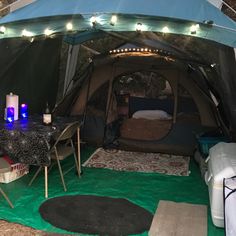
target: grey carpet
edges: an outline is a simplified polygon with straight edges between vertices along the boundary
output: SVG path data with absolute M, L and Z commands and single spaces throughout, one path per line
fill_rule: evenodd
M 143 208 L 136 205 L 125 199 L 119 198 L 104 197 L 88 195 L 77 195 L 73 196 L 65 196 L 53 198 L 46 201 L 40 206 L 39 211 L 44 220 L 57 227 L 68 231 L 88 234 L 109 235 L 123 235 L 138 234 L 149 230 L 152 221 L 153 215 Z

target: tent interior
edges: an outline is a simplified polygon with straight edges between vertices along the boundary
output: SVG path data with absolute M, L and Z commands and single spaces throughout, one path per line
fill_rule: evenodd
M 105 38 L 86 42 L 80 46 L 94 55 L 89 59 L 85 74 L 76 72 L 73 78 L 74 84 L 64 98 L 57 103 L 54 112 L 58 115 L 66 115 L 80 116 L 83 124 L 81 134 L 84 141 L 98 145 L 115 147 L 127 150 L 153 152 L 160 152 L 172 154 L 193 155 L 197 145 L 197 137 L 206 134 L 210 136 L 225 137 L 231 138 L 232 134 L 231 126 L 227 114 L 227 106 L 222 100 L 218 66 L 222 56 L 222 52 L 230 52 L 229 48 L 212 42 L 183 36 L 148 33 L 122 33 L 118 34 L 108 34 Z M 109 39 L 114 43 L 104 52 L 97 47 L 100 45 L 108 45 Z
M 90 29 L 83 30 L 67 31 L 56 26 L 67 21 L 68 15 L 58 15 L 54 14 L 52 19 L 48 16 L 16 21 L 13 25 L 14 30 L 28 24 L 40 32 L 51 20 L 57 32 L 46 35 L 37 32 L 35 36 L 15 34 L 5 37 L 0 28 L 0 85 L 1 91 L 0 96 L 1 120 L 3 117 L 7 94 L 11 92 L 19 95 L 20 103 L 28 103 L 29 114 L 42 114 L 46 104 L 48 102 L 54 116 L 76 116 L 81 123 L 80 135 L 83 142 L 97 147 L 114 148 L 133 151 L 166 153 L 193 157 L 195 152 L 199 147 L 198 138 L 203 136 L 236 142 L 236 102 L 235 98 L 236 82 L 235 77 L 236 73 L 234 45 L 236 40 L 232 37 L 236 31 L 230 31 L 229 38 L 226 37 L 228 28 L 217 28 L 212 22 L 200 23 L 204 35 L 197 35 L 195 31 L 187 34 L 181 33 L 179 28 L 174 32 L 144 30 L 130 30 L 123 25 L 128 22 L 133 23 L 143 18 L 138 13 L 122 23 L 119 30 L 101 29 L 89 25 Z M 156 200 L 165 199 L 184 201 L 189 198 L 190 203 L 209 204 L 207 187 L 201 177 L 192 158 L 191 163 L 191 175 L 182 179 L 175 177 L 158 174 L 129 173 L 121 174 L 107 170 L 92 170 L 88 168 L 78 183 L 71 182 L 72 190 L 65 193 L 56 189 L 52 196 L 67 194 L 89 194 L 108 195 L 129 198 L 154 212 L 156 208 Z M 17 188 L 15 183 L 8 184 L 5 189 L 18 188 L 21 195 L 27 195 L 14 213 L 19 217 L 17 222 L 38 228 L 56 232 L 66 233 L 52 227 L 41 220 L 37 209 L 44 200 L 41 196 L 33 206 L 35 194 L 39 189 L 23 189 L 23 180 L 29 176 L 23 178 Z M 223 229 L 214 228 L 208 212 L 208 235 L 223 235 Z M 0 218 L 15 221 L 15 216 L 4 207 Z M 168 18 L 160 17 L 156 19 L 178 25 L 186 22 L 174 18 L 173 22 Z M 21 216 L 27 213 L 32 209 L 36 212 L 36 223 L 32 217 Z M 76 13 L 72 18 L 77 24 L 83 17 Z M 92 152 L 85 149 L 81 153 L 87 158 Z M 155 26 L 153 17 L 143 19 Z M 125 181 L 132 183 L 131 190 L 124 186 Z M 35 4 L 43 3 L 47 5 L 47 0 L 38 0 Z M 181 191 L 175 188 L 175 194 L 171 192 L 177 183 Z M 184 189 L 191 188 L 189 192 L 181 195 Z M 165 194 L 161 188 L 153 188 L 153 186 L 163 186 Z M 28 211 L 21 210 L 28 204 Z M 88 16 L 84 18 L 87 24 Z M 41 188 L 44 182 L 40 180 Z M 133 194 L 136 190 L 137 198 Z
M 230 108 L 221 90 L 226 82 L 221 80 L 223 70 L 218 67 L 225 56 L 229 60 L 235 60 L 230 48 L 207 40 L 184 36 L 159 34 L 155 33 L 104 33 L 100 36 L 100 32 L 91 39 L 77 45 L 68 44 L 68 37 L 36 38 L 31 42 L 23 38 L 1 40 L 1 69 L 1 107 L 4 108 L 5 94 L 12 92 L 20 95 L 21 102 L 25 102 L 29 104 L 31 114 L 42 113 L 47 101 L 53 109 L 55 115 L 68 115 L 79 116 L 82 122 L 81 136 L 84 141 L 98 145 L 113 146 L 128 150 L 173 153 L 192 156 L 197 145 L 197 137 L 208 131 L 214 135 L 232 137 L 234 124 L 230 122 Z M 70 67 L 66 68 L 68 61 L 68 51 L 73 52 L 71 57 Z M 231 65 L 224 62 L 227 71 Z
M 0 78 L 1 92 L 0 106 L 4 111 L 5 94 L 12 92 L 20 95 L 21 101 L 29 104 L 31 114 L 42 112 L 46 103 L 49 103 L 55 115 L 70 115 L 79 116 L 82 122 L 81 135 L 84 140 L 98 145 L 113 146 L 144 151 L 176 153 L 192 156 L 197 144 L 196 137 L 207 132 L 220 136 L 224 136 L 233 141 L 236 135 L 236 103 L 234 98 L 235 82 L 235 56 L 234 52 L 236 23 L 205 0 L 193 1 L 183 1 L 185 8 L 180 7 L 178 1 L 173 2 L 172 11 L 164 0 L 155 8 L 156 1 L 151 0 L 146 8 L 143 1 L 139 0 L 134 7 L 130 2 L 119 3 L 119 0 L 106 4 L 92 0 L 87 4 L 81 4 L 77 1 L 71 0 L 67 5 L 61 0 L 48 4 L 47 0 L 39 0 L 0 19 L 0 26 L 1 71 Z M 192 9 L 188 13 L 185 9 Z

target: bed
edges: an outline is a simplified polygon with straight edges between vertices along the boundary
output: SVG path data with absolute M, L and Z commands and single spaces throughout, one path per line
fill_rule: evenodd
M 134 113 L 131 118 L 124 120 L 120 128 L 120 135 L 122 138 L 138 140 L 158 140 L 164 137 L 168 134 L 171 129 L 172 125 L 172 116 L 162 110 L 142 110 Z

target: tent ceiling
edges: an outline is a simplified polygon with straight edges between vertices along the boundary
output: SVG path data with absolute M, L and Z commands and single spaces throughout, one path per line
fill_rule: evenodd
M 0 36 L 1 38 L 8 37 L 16 37 L 21 36 L 24 29 L 24 35 L 30 36 L 43 35 L 46 28 L 50 29 L 49 33 L 67 33 L 66 24 L 70 21 L 73 25 L 72 31 L 80 32 L 83 31 L 89 31 L 93 32 L 94 28 L 104 31 L 120 32 L 127 31 L 136 31 L 136 24 L 141 22 L 143 31 L 160 32 L 166 31 L 167 27 L 170 34 L 171 33 L 182 35 L 188 35 L 194 37 L 198 37 L 207 39 L 231 46 L 236 46 L 236 23 L 221 12 L 205 0 L 150 0 L 146 1 L 142 0 L 115 0 L 111 1 L 105 0 L 88 0 L 85 2 L 82 0 L 37 0 L 37 1 L 0 19 L 0 26 L 4 26 L 6 29 Z M 118 20 L 116 24 L 111 25 L 110 21 L 112 14 L 117 14 Z M 91 16 L 97 16 L 96 24 L 91 25 Z M 191 26 L 196 23 L 200 24 L 198 30 L 192 30 Z
M 184 61 L 187 63 L 194 63 L 200 65 L 205 65 L 209 66 L 212 64 L 218 64 L 218 48 L 223 46 L 219 44 L 214 43 L 207 40 L 186 36 L 175 35 L 173 34 L 168 35 L 164 35 L 160 33 L 146 32 L 141 33 L 133 32 L 108 32 L 100 38 L 95 37 L 87 39 L 85 42 L 80 42 L 86 46 L 101 53 L 101 54 L 114 53 L 114 49 L 131 48 L 126 44 L 130 44 L 134 47 L 141 48 L 145 48 L 162 51 L 162 54 L 168 56 Z

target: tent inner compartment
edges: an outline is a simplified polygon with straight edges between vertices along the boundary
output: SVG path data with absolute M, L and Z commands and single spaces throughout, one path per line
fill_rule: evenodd
M 187 155 L 193 155 L 195 149 L 197 144 L 197 136 L 207 131 L 216 129 L 216 125 L 214 121 L 207 118 L 209 114 L 200 114 L 198 106 L 195 101 L 197 99 L 200 104 L 204 106 L 203 103 L 210 105 L 201 97 L 192 96 L 197 90 L 193 85 L 189 86 L 182 79 L 176 80 L 167 78 L 158 72 L 157 71 L 137 71 L 120 75 L 111 80 L 106 81 L 93 92 L 88 101 L 86 115 L 85 124 L 82 130 L 82 137 L 86 140 L 100 145 L 111 146 L 126 150 L 134 151 L 153 152 L 160 152 L 172 154 Z M 201 113 L 205 112 L 203 107 Z M 93 86 L 93 79 L 90 85 Z

